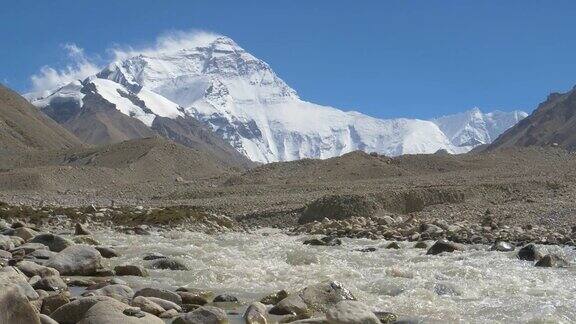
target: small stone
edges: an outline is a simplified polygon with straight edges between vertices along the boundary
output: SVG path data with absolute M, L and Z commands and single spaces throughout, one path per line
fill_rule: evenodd
M 21 238 L 25 241 L 28 241 L 34 237 L 38 234 L 37 232 L 29 228 L 25 227 L 19 227 L 15 228 L 13 236 L 16 236 Z
M 148 271 L 141 266 L 137 265 L 119 265 L 114 268 L 114 270 L 117 276 L 134 276 L 145 277 L 149 276 Z
M 146 297 L 142 296 L 137 296 L 132 299 L 131 305 L 137 307 L 138 307 L 143 311 L 157 316 L 165 312 L 166 310 L 159 305 L 150 300 Z
M 118 257 L 119 255 L 114 249 L 110 247 L 98 246 L 94 246 L 95 249 L 105 258 L 111 258 Z
M 534 261 L 540 259 L 543 255 L 542 253 L 536 245 L 532 243 L 531 243 L 519 249 L 517 256 L 519 260 Z
M 138 308 L 127 308 L 123 310 L 123 314 L 134 317 L 141 318 L 147 316 Z
M 166 289 L 154 288 L 144 288 L 137 291 L 134 295 L 134 297 L 139 296 L 150 297 L 154 297 L 170 301 L 178 305 L 182 304 L 182 298 L 177 293 L 170 291 Z
M 368 247 L 366 248 L 357 249 L 356 251 L 367 253 L 365 252 L 374 252 L 378 249 L 374 247 Z
M 156 259 L 150 264 L 150 268 L 155 269 L 159 269 L 178 270 L 182 271 L 189 270 L 188 268 L 183 262 L 176 259 L 170 258 L 164 258 L 160 259 Z
M 266 317 L 267 310 L 266 306 L 262 303 L 258 302 L 254 302 L 248 307 L 243 316 L 246 324 L 268 324 Z
M 188 292 L 177 291 L 177 294 L 181 296 L 183 305 L 184 304 L 191 304 L 200 305 L 202 306 L 208 303 L 207 299 L 200 295 Z
M 266 296 L 261 299 L 260 302 L 264 304 L 271 305 L 275 305 L 280 301 L 285 298 L 288 297 L 288 293 L 284 290 L 281 290 L 277 292 Z
M 427 246 L 426 242 L 422 241 L 417 241 L 419 242 L 415 243 L 414 248 L 422 249 L 426 249 L 428 248 L 428 244 Z
M 341 240 L 339 238 L 331 236 L 325 236 L 325 237 L 318 239 L 317 238 L 306 240 L 302 243 L 306 245 L 319 246 L 337 246 L 342 244 Z
M 74 235 L 92 235 L 92 233 L 86 229 L 85 228 L 84 226 L 79 223 L 76 223 L 75 226 L 75 231 Z
M 146 254 L 143 258 L 143 260 L 150 260 L 163 259 L 168 258 L 160 253 L 154 252 Z
M 451 242 L 445 239 L 441 239 L 441 240 L 436 241 L 433 246 L 429 248 L 426 254 L 429 255 L 436 255 L 445 252 L 451 252 L 464 250 L 462 246 L 453 242 Z
M 177 316 L 178 316 L 179 312 L 174 309 L 169 309 L 171 310 L 168 310 L 159 315 L 160 318 L 173 318 Z
M 219 295 L 214 298 L 213 302 L 238 302 L 238 299 L 234 296 L 226 294 L 221 294 L 223 295 Z
M 568 267 L 570 263 L 560 256 L 555 254 L 548 254 L 546 255 L 540 259 L 538 261 L 535 265 L 537 267 L 556 267 L 554 268 Z
M 325 314 L 329 324 L 380 324 L 380 321 L 370 308 L 361 302 L 350 300 L 345 300 L 338 303 Z
M 510 244 L 506 242 L 500 241 L 497 242 L 491 246 L 490 250 L 492 251 L 507 252 L 514 251 L 514 247 Z
M 398 243 L 396 242 L 393 242 L 389 243 L 386 247 L 386 249 L 400 249 L 400 247 Z
M 96 246 L 100 245 L 100 242 L 99 242 L 91 236 L 89 235 L 78 235 L 73 238 L 74 243 L 80 244 L 84 244 Z
M 392 313 L 386 312 L 375 312 L 375 314 L 378 318 L 382 324 L 388 324 L 397 323 L 398 317 L 398 316 Z
M 175 319 L 172 324 L 221 324 L 228 323 L 228 318 L 225 311 L 219 308 L 211 306 L 202 306 L 193 311 Z

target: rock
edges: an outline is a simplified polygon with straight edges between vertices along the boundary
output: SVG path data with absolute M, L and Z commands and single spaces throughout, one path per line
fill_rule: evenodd
M 70 302 L 69 296 L 69 292 L 62 292 L 55 295 L 50 295 L 46 297 L 44 297 L 42 302 L 41 313 L 44 314 L 49 315 L 57 309 L 63 305 L 64 305 Z
M 350 219 L 356 217 L 369 217 L 375 214 L 379 207 L 378 202 L 372 197 L 365 195 L 334 195 L 322 197 L 316 200 L 307 205 L 298 221 L 299 224 L 309 223 L 315 221 L 321 221 L 325 218 L 339 220 Z
M 507 252 L 514 251 L 514 246 L 506 242 L 500 241 L 497 242 L 491 246 L 490 250 L 492 251 Z
M 100 245 L 100 242 L 99 242 L 91 236 L 87 235 L 79 235 L 81 236 L 76 236 L 73 238 L 73 242 L 79 244 L 83 244 L 96 246 Z
M 534 265 L 537 267 L 553 267 L 558 268 L 563 267 L 567 267 L 569 266 L 569 262 L 567 261 L 562 257 L 556 254 L 547 254 L 538 260 L 538 262 Z
M 140 296 L 149 297 L 154 297 L 170 301 L 178 305 L 182 305 L 182 298 L 176 293 L 165 289 L 155 288 L 144 288 L 137 291 L 134 295 L 134 297 Z
M 166 310 L 159 305 L 153 302 L 146 297 L 142 296 L 137 296 L 135 297 L 134 297 L 131 303 L 132 306 L 138 307 L 143 311 L 157 316 L 165 312 Z
M 115 273 L 113 269 L 109 269 L 101 268 L 102 269 L 97 269 L 92 275 L 92 276 L 101 277 L 111 277 L 115 276 Z
M 291 319 L 286 323 L 297 324 L 328 324 L 328 321 L 324 318 L 319 317 L 317 318 L 312 318 L 308 319 L 296 320 Z M 297 319 L 296 315 L 295 317 L 294 315 L 294 319 Z
M 119 265 L 114 268 L 114 270 L 117 276 L 134 276 L 145 277 L 149 276 L 148 271 L 141 266 L 137 265 Z
M 38 299 L 38 295 L 28 284 L 23 276 L 11 267 L 11 270 L 5 271 L 0 271 L 0 323 L 15 324 L 40 324 L 40 319 L 34 308 L 29 301 L 29 295 L 21 288 L 26 284 Z
M 302 243 L 306 245 L 321 246 L 337 246 L 342 244 L 341 240 L 339 238 L 331 236 L 328 236 L 318 239 L 315 238 L 313 239 L 306 240 Z
M 329 324 L 380 324 L 380 321 L 370 308 L 364 304 L 357 301 L 349 300 L 345 300 L 338 303 L 325 314 Z
M 33 262 L 24 260 L 24 261 L 19 262 L 16 266 L 19 270 L 23 272 L 26 276 L 30 277 L 37 276 L 43 277 L 52 276 L 59 276 L 60 274 L 56 269 L 40 265 Z
M 382 324 L 389 324 L 398 323 L 397 320 L 398 320 L 398 316 L 392 313 L 386 312 L 374 312 L 374 313 L 378 318 Z
M 34 289 L 41 289 L 47 291 L 63 291 L 68 289 L 67 285 L 66 284 L 60 277 L 61 276 L 54 275 L 52 276 L 47 276 L 42 278 L 36 282 L 32 285 Z
M 176 259 L 170 258 L 160 258 L 162 259 L 157 259 L 153 261 L 150 265 L 150 268 L 155 269 L 159 269 L 180 270 L 182 271 L 189 270 L 187 266 L 181 261 Z
M 85 230 L 84 226 L 79 223 L 76 223 L 75 226 L 75 231 L 74 235 L 92 235 L 92 233 L 86 229 Z
M 54 268 L 59 271 L 61 275 L 94 275 L 101 266 L 101 260 L 102 258 L 99 252 L 91 246 L 81 245 L 74 245 L 66 248 L 48 260 L 45 264 L 45 266 Z
M 12 253 L 8 252 L 9 251 L 1 250 L 0 248 L 0 259 L 8 260 L 12 258 Z
M 195 310 L 175 319 L 172 324 L 228 324 L 228 318 L 225 311 L 219 308 L 210 306 L 202 306 Z
M 517 256 L 519 260 L 533 261 L 538 260 L 543 257 L 543 254 L 535 244 L 531 243 L 519 249 Z
M 177 312 L 181 312 L 182 308 L 177 304 L 173 302 L 161 298 L 155 297 L 145 297 L 149 300 L 155 303 L 163 308 L 163 309 L 168 310 L 176 310 Z
M 47 315 L 45 314 L 39 314 L 40 323 L 43 324 L 60 324 L 54 320 Z
M 393 242 L 389 243 L 386 247 L 386 249 L 400 249 L 400 247 L 398 243 L 396 242 Z
M 442 239 L 437 241 L 429 248 L 426 254 L 429 255 L 436 255 L 445 252 L 450 252 L 459 251 L 463 250 L 463 247 L 457 243 L 451 242 L 445 239 Z
M 427 249 L 428 247 L 429 246 L 425 243 L 427 242 L 422 241 L 418 241 L 414 246 L 414 248 L 423 249 Z
M 80 298 L 63 305 L 55 310 L 50 316 L 54 320 L 61 324 L 75 324 L 81 321 L 88 310 L 99 302 L 109 300 L 114 300 L 113 298 L 105 296 L 93 296 Z
M 285 298 L 288 297 L 288 293 L 284 290 L 281 290 L 277 292 L 266 296 L 261 299 L 260 302 L 264 304 L 271 305 L 275 305 L 280 301 Z
M 217 296 L 213 299 L 213 302 L 238 302 L 238 301 L 237 297 L 230 295 L 226 294 L 222 294 Z
M 42 249 L 44 250 L 36 250 L 29 254 L 28 255 L 28 256 L 33 257 L 37 259 L 46 260 L 57 254 L 56 252 L 51 251 L 47 249 Z
M 27 224 L 21 221 L 16 221 L 12 223 L 11 228 L 15 229 L 25 227 L 27 227 Z
M 5 251 L 9 251 L 15 248 L 14 242 L 8 236 L 4 235 L 0 235 L 0 249 Z
M 109 247 L 98 246 L 94 246 L 95 249 L 99 252 L 100 252 L 101 256 L 105 258 L 111 258 L 118 257 L 119 255 L 113 248 Z
M 156 252 L 146 254 L 143 258 L 143 260 L 151 260 L 162 259 L 167 258 L 167 257 L 161 254 Z
M 88 287 L 93 285 L 96 283 L 92 280 L 79 278 L 75 278 L 77 279 L 73 279 L 68 282 L 68 286 L 77 287 Z
M 39 299 L 39 295 L 27 281 L 27 278 L 21 271 L 14 267 L 8 266 L 9 267 L 0 268 L 0 294 L 3 289 L 8 289 L 13 286 L 16 286 L 19 291 L 30 301 Z
M 87 310 L 82 319 L 78 324 L 109 324 L 113 323 L 132 324 L 164 324 L 164 322 L 159 318 L 151 314 L 143 312 L 138 309 L 135 309 L 125 304 L 113 299 L 103 300 L 98 302 Z
M 306 287 L 298 292 L 291 294 L 287 297 L 279 302 L 270 311 L 271 314 L 280 315 L 295 314 L 301 318 L 308 318 L 312 316 L 314 312 L 325 312 L 339 302 L 345 300 L 355 300 L 354 296 L 338 282 L 334 281 L 324 281 L 324 282 Z
M 29 228 L 25 227 L 19 227 L 15 229 L 14 232 L 13 236 L 16 236 L 22 238 L 24 241 L 28 241 L 34 237 L 38 234 L 37 232 Z M 33 242 L 36 243 L 38 242 Z
M 75 244 L 73 242 L 67 239 L 57 235 L 51 234 L 41 234 L 33 237 L 30 241 L 32 243 L 39 243 L 44 245 L 48 247 L 50 251 L 59 252 Z
M 159 315 L 160 318 L 173 318 L 177 316 L 178 316 L 179 312 L 174 309 L 170 309 Z
M 48 250 L 48 247 L 42 244 L 38 243 L 30 243 L 30 242 L 19 246 L 10 251 L 15 254 L 19 251 L 23 251 L 25 255 L 31 254 L 32 253 L 38 250 Z
M 150 231 L 145 227 L 147 226 L 142 225 L 138 225 L 134 227 L 133 226 L 132 230 L 135 234 L 140 235 L 151 235 Z
M 378 249 L 374 247 L 366 247 L 368 248 L 357 249 L 356 251 L 367 253 L 365 252 L 374 252 Z
M 128 286 L 120 284 L 111 284 L 113 285 L 108 285 L 98 289 L 94 290 L 87 290 L 81 295 L 85 297 L 88 296 L 105 296 L 110 297 L 122 302 L 127 302 L 131 300 L 134 295 L 134 291 Z
M 258 302 L 254 302 L 248 307 L 243 316 L 246 324 L 267 324 L 267 317 L 266 319 L 267 310 L 266 306 L 262 303 Z
M 185 304 L 194 304 L 202 306 L 208 303 L 207 299 L 197 294 L 188 292 L 177 291 L 177 293 L 182 299 L 182 303 Z

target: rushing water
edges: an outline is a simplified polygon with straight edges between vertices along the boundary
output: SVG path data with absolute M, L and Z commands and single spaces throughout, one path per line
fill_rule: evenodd
M 294 290 L 327 279 L 338 280 L 351 290 L 357 298 L 377 310 L 393 312 L 404 318 L 420 319 L 425 322 L 518 323 L 567 323 L 576 321 L 576 268 L 555 269 L 534 267 L 532 262 L 517 260 L 514 252 L 508 253 L 486 251 L 486 245 L 465 252 L 431 256 L 425 255 L 425 250 L 412 248 L 413 243 L 400 242 L 401 250 L 383 249 L 387 242 L 362 239 L 343 239 L 343 245 L 334 247 L 303 246 L 304 237 L 286 235 L 274 230 L 262 230 L 251 234 L 233 233 L 214 235 L 176 231 L 147 236 L 127 235 L 110 232 L 98 232 L 95 237 L 104 244 L 115 246 L 123 255 L 119 258 L 107 260 L 111 266 L 125 263 L 146 265 L 142 258 L 147 252 L 159 252 L 165 255 L 176 256 L 185 261 L 191 270 L 185 271 L 153 270 L 149 278 L 126 277 L 131 285 L 175 287 L 186 285 L 190 287 L 232 294 L 247 302 L 257 300 L 263 296 L 281 289 Z M 544 247 L 548 250 L 563 254 L 569 261 L 574 261 L 576 254 L 572 248 Z M 382 247 L 374 252 L 359 252 L 354 250 L 367 247 Z

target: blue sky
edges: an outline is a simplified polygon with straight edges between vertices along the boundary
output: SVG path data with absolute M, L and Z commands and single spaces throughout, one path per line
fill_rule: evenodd
M 21 92 L 31 90 L 30 77 L 44 66 L 63 68 L 70 63 L 63 45 L 72 43 L 82 48 L 87 56 L 102 65 L 109 57 L 107 50 L 114 46 L 144 46 L 153 42 L 160 34 L 177 30 L 206 30 L 229 36 L 251 53 L 269 63 L 276 72 L 306 100 L 349 110 L 353 109 L 378 117 L 408 117 L 427 118 L 465 110 L 474 106 L 487 110 L 495 109 L 510 110 L 517 108 L 531 110 L 552 91 L 566 91 L 576 84 L 576 44 L 574 40 L 576 28 L 576 1 L 487 0 L 483 1 L 343 1 L 305 0 L 295 1 L 155 1 L 151 0 L 47 1 L 18 0 L 5 2 L 0 17 L 0 81 Z

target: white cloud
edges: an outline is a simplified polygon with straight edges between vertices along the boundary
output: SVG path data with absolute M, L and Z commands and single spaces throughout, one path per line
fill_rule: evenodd
M 101 68 L 86 56 L 83 49 L 72 43 L 61 45 L 67 54 L 68 63 L 64 68 L 58 69 L 48 66 L 42 67 L 38 73 L 31 76 L 32 91 L 37 92 L 41 92 L 57 88 L 75 80 L 82 80 L 99 72 Z M 110 61 L 120 60 L 141 54 L 149 54 L 161 51 L 167 53 L 180 50 L 184 48 L 193 48 L 201 46 L 206 46 L 222 35 L 215 33 L 197 30 L 191 31 L 174 31 L 165 33 L 158 37 L 153 43 L 146 46 L 136 47 L 116 45 L 106 51 L 110 57 Z
M 39 92 L 56 88 L 75 80 L 81 80 L 98 72 L 100 69 L 97 65 L 89 60 L 84 53 L 83 49 L 74 44 L 70 43 L 62 46 L 66 51 L 69 62 L 63 69 L 58 69 L 48 66 L 42 67 L 38 73 L 31 76 L 32 88 L 34 92 Z
M 160 51 L 167 53 L 177 51 L 186 48 L 192 48 L 206 46 L 222 35 L 210 32 L 198 30 L 191 31 L 173 31 L 165 33 L 158 37 L 152 45 L 145 46 L 138 48 L 127 46 L 116 46 L 109 50 L 115 60 L 119 60 L 134 56 L 141 54 L 148 54 Z

